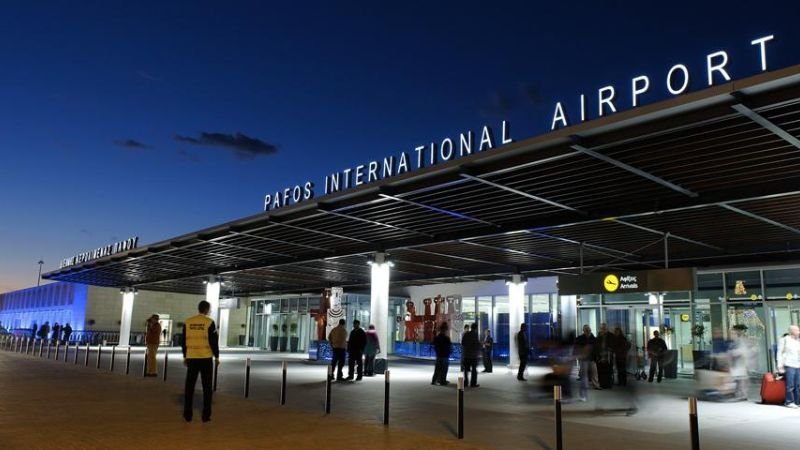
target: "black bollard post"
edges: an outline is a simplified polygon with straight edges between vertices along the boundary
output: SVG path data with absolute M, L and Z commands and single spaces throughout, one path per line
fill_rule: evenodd
M 282 365 L 282 380 L 280 396 L 280 405 L 285 405 L 286 401 L 287 376 L 287 362 L 283 360 Z
M 251 359 L 247 357 L 246 362 L 245 384 L 244 387 L 244 397 L 247 398 L 249 397 L 250 375 L 251 365 Z
M 98 345 L 98 351 L 96 363 L 96 368 L 99 369 L 100 367 L 101 362 L 101 358 L 102 346 L 100 345 Z
M 553 399 L 554 397 L 555 418 L 556 444 L 556 450 L 563 450 L 562 410 L 562 388 L 559 384 L 554 386 Z
M 333 370 L 332 366 L 328 366 L 328 369 L 326 379 L 326 393 L 325 410 L 325 414 L 330 414 L 331 408 L 331 396 L 332 386 Z
M 26 340 L 25 349 L 25 353 L 26 355 L 29 354 L 30 340 L 30 338 L 27 338 Z
M 75 349 L 74 364 L 76 365 L 78 364 L 79 352 L 79 342 L 76 341 L 75 345 Z
M 127 352 L 126 361 L 125 374 L 128 375 L 130 370 L 131 351 L 131 347 L 129 346 L 128 345 Z
M 85 355 L 84 362 L 85 367 L 88 367 L 89 361 L 89 357 L 90 345 L 87 341 L 85 352 L 86 351 Z
M 385 381 L 384 404 L 384 422 L 383 420 L 384 425 L 389 425 L 389 413 L 390 391 L 390 372 L 387 368 L 385 371 Z
M 40 359 L 42 356 L 43 358 L 44 344 L 44 340 L 42 339 L 40 339 L 39 354 Z
M 213 387 L 213 391 L 216 392 L 217 388 L 218 373 L 218 369 L 219 365 L 215 364 L 214 371 L 214 377 L 213 375 L 214 380 Z
M 14 351 L 18 353 L 21 352 L 22 344 L 22 339 L 21 337 L 17 339 L 16 345 L 14 349 Z
M 699 441 L 699 431 L 697 409 L 697 401 L 695 397 L 689 397 L 689 412 L 690 424 L 691 442 L 691 446 L 692 450 L 699 450 L 700 446 Z
M 110 360 L 109 371 L 112 372 L 114 371 L 115 361 L 115 355 L 116 345 L 113 345 L 112 348 L 111 358 Z
M 57 361 L 59 360 L 59 350 L 60 344 L 57 340 L 56 342 L 55 353 L 54 359 Z
M 163 381 L 166 382 L 167 381 L 168 363 L 168 351 L 165 350 L 164 359 L 163 377 Z
M 145 377 L 147 376 L 147 365 L 149 353 L 149 349 L 145 347 L 144 356 L 143 369 L 142 376 Z
M 67 363 L 70 344 L 69 341 L 66 341 L 65 344 L 64 358 L 64 362 Z
M 48 340 L 47 350 L 46 355 L 46 359 L 50 360 L 50 356 L 52 343 Z
M 457 391 L 457 435 L 458 439 L 463 439 L 464 433 L 464 415 L 463 411 L 464 403 L 464 378 L 459 376 L 458 380 Z

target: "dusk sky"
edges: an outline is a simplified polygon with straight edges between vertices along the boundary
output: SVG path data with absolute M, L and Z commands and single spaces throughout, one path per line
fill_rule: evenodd
M 133 236 L 140 236 L 139 246 L 261 212 L 264 194 L 312 180 L 321 194 L 324 175 L 487 125 L 499 129 L 502 120 L 509 120 L 515 141 L 548 132 L 556 100 L 574 104 L 582 93 L 594 99 L 598 88 L 611 84 L 619 88 L 621 109 L 629 109 L 630 79 L 643 73 L 652 77 L 655 89 L 641 99 L 646 104 L 666 97 L 663 79 L 672 64 L 685 63 L 692 72 L 692 91 L 705 87 L 705 55 L 718 50 L 729 50 L 731 77 L 742 78 L 760 72 L 759 52 L 749 41 L 774 33 L 768 48 L 769 70 L 800 64 L 800 1 L 778 2 L 450 2 L 218 2 L 5 2 L 0 20 L 0 163 L 0 292 L 35 286 L 39 259 L 45 260 L 44 271 L 56 270 L 61 259 Z

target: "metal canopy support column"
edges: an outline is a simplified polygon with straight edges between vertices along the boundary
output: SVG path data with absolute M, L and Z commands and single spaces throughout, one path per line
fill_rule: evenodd
M 667 232 L 664 235 L 664 263 L 665 269 L 669 269 L 669 242 L 670 234 L 671 233 Z
M 134 298 L 137 290 L 133 288 L 125 288 L 121 290 L 122 296 L 122 308 L 120 326 L 119 346 L 130 346 L 130 339 L 131 325 L 134 302 Z

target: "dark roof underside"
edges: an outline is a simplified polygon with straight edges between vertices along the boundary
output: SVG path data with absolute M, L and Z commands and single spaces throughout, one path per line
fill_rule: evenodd
M 648 269 L 665 267 L 665 250 L 671 267 L 772 262 L 798 259 L 800 236 L 800 66 L 795 66 L 610 116 L 344 192 L 240 220 L 45 275 L 48 279 L 114 287 L 133 286 L 150 290 L 204 293 L 203 278 L 214 273 L 223 275 L 225 290 L 239 294 L 311 291 L 331 286 L 362 287 L 369 284 L 370 271 L 365 258 L 379 249 L 390 253 L 394 263 L 392 285 L 496 279 L 517 271 L 530 276 L 567 273 L 604 268 Z

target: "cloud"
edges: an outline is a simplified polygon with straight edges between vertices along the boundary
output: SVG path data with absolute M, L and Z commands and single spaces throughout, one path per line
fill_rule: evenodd
M 178 151 L 178 155 L 184 160 L 189 161 L 187 162 L 198 163 L 202 161 L 202 159 L 197 155 L 189 152 L 186 150 L 182 149 Z
M 138 141 L 133 139 L 126 139 L 122 140 L 117 140 L 113 141 L 113 144 L 120 147 L 128 149 L 137 150 L 143 150 L 152 148 L 151 146 Z
M 161 78 L 153 75 L 145 71 L 141 70 L 140 70 L 135 73 L 141 78 L 150 81 L 158 82 L 161 81 Z
M 233 134 L 208 132 L 201 132 L 198 137 L 194 137 L 175 135 L 175 141 L 193 145 L 215 147 L 231 151 L 237 159 L 244 160 L 251 160 L 258 156 L 269 155 L 276 153 L 279 149 L 275 145 L 256 138 L 250 137 L 239 132 Z

